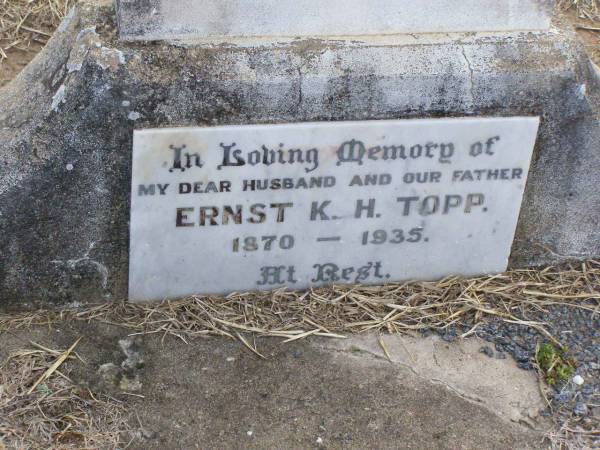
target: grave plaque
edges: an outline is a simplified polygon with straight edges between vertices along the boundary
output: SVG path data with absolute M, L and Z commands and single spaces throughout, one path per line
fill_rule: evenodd
M 472 275 L 505 271 L 509 257 L 540 119 L 531 117 L 511 117 L 348 122 L 137 130 L 134 135 L 130 259 L 130 299 L 139 302 L 194 294 L 273 289 L 284 286 L 295 289 L 332 284 L 374 284 L 413 279 L 434 279 L 450 275 Z

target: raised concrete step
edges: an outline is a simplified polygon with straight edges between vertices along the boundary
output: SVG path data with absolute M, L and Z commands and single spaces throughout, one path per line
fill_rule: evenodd
M 135 0 L 118 0 L 120 37 L 129 40 L 143 40 L 245 36 L 344 36 L 443 32 L 534 30 L 548 30 L 554 0 L 431 0 L 425 1 L 405 0 L 231 0 L 151 0 L 142 2 Z

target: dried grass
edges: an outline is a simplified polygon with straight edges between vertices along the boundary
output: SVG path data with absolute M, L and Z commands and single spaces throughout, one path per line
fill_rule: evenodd
M 0 368 L 0 449 L 31 449 L 52 448 L 56 449 L 107 448 L 118 448 L 123 439 L 130 431 L 127 422 L 128 416 L 123 405 L 117 400 L 102 396 L 94 396 L 90 391 L 79 388 L 69 379 L 67 371 L 61 372 L 58 367 L 70 356 L 70 352 L 62 352 L 37 346 L 36 349 L 14 352 Z M 43 380 L 36 384 L 36 380 Z
M 75 0 L 0 0 L 0 63 L 10 55 L 14 50 L 27 51 L 35 44 L 45 44 L 69 9 L 75 2 Z
M 548 434 L 548 439 L 551 444 L 550 450 L 590 450 L 600 448 L 597 438 L 600 438 L 600 430 L 585 430 L 575 424 L 571 424 L 568 420 L 563 423 L 558 425 L 555 430 Z
M 596 21 L 600 20 L 600 9 L 599 0 L 558 0 L 558 7 L 564 10 L 575 9 L 579 18 L 588 20 L 592 21 Z
M 465 336 L 473 334 L 482 320 L 494 318 L 507 322 L 535 328 L 549 340 L 559 344 L 542 322 L 532 319 L 532 314 L 543 312 L 550 306 L 557 305 L 583 309 L 600 314 L 600 262 L 590 260 L 581 264 L 541 270 L 518 270 L 499 275 L 466 279 L 453 277 L 436 282 L 416 282 L 378 286 L 335 286 L 302 292 L 281 290 L 270 293 L 235 293 L 226 297 L 210 296 L 194 296 L 180 300 L 149 304 L 114 303 L 57 311 L 42 311 L 17 315 L 0 315 L 0 331 L 63 320 L 97 321 L 116 324 L 130 329 L 134 333 L 157 333 L 176 336 L 184 340 L 189 336 L 218 335 L 238 339 L 238 333 L 252 333 L 257 335 L 280 337 L 290 341 L 314 335 L 338 338 L 347 333 L 358 333 L 371 331 L 395 333 L 412 333 L 427 329 L 442 330 L 452 326 L 461 326 Z

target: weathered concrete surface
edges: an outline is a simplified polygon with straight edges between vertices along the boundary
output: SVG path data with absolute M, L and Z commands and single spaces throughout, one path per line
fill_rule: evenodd
M 147 0 L 143 2 L 136 0 L 117 0 L 120 37 L 126 40 L 186 39 L 221 38 L 225 36 L 351 36 L 408 33 L 535 30 L 548 30 L 555 0 L 429 0 L 425 9 L 422 3 L 410 0 L 329 0 L 325 2 L 320 0 L 197 0 Z
M 494 360 L 479 353 L 482 341 L 472 340 L 450 344 L 436 338 L 418 339 L 385 336 L 385 342 L 394 362 L 387 361 L 375 335 L 355 336 L 346 341 L 310 340 L 284 344 L 273 338 L 257 339 L 258 348 L 268 359 L 261 359 L 248 351 L 238 342 L 216 338 L 192 340 L 188 346 L 178 339 L 152 335 L 141 338 L 127 350 L 130 360 L 135 353 L 138 363 L 135 376 L 141 383 L 132 393 L 145 398 L 123 395 L 122 386 L 133 387 L 108 377 L 99 367 L 109 363 L 119 368 L 125 358 L 118 340 L 126 337 L 126 331 L 117 327 L 97 324 L 63 323 L 1 335 L 0 361 L 14 350 L 27 348 L 30 340 L 50 348 L 68 348 L 77 337 L 84 336 L 76 350 L 86 365 L 76 360 L 69 362 L 69 377 L 96 392 L 107 392 L 123 401 L 133 413 L 132 424 L 136 428 L 141 423 L 149 439 L 133 441 L 131 448 L 147 449 L 182 448 L 236 448 L 259 449 L 273 448 L 490 449 L 539 449 L 549 425 L 536 414 L 545 406 L 539 394 L 535 372 L 520 371 L 512 359 Z
M 20 76 L 0 92 L 0 305 L 105 301 L 127 296 L 129 195 L 133 128 L 149 127 L 431 117 L 540 115 L 542 122 L 512 256 L 512 268 L 600 254 L 600 197 L 596 192 L 600 176 L 600 130 L 593 105 L 598 91 L 598 77 L 583 50 L 567 32 L 376 37 L 359 41 L 301 40 L 189 46 L 161 44 L 123 44 L 117 42 L 113 8 L 85 5 L 66 21 L 48 46 Z

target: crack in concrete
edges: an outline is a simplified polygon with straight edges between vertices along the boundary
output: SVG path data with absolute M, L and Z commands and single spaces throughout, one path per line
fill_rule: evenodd
M 105 265 L 95 260 L 91 259 L 89 255 L 94 248 L 96 242 L 92 242 L 88 249 L 82 257 L 77 259 L 61 260 L 52 260 L 51 263 L 58 265 L 65 265 L 71 270 L 75 269 L 78 265 L 83 264 L 91 264 L 98 272 L 101 276 L 102 280 L 101 283 L 102 287 L 106 290 L 108 286 L 108 282 L 109 272 Z
M 463 43 L 460 43 L 461 52 L 466 64 L 469 71 L 469 91 L 471 99 L 471 104 L 473 107 L 475 103 L 474 84 L 474 71 L 471 63 L 466 53 L 465 46 Z
M 297 67 L 298 77 L 298 101 L 296 107 L 297 114 L 300 110 L 301 106 L 303 102 L 303 76 L 302 72 L 301 67 Z

